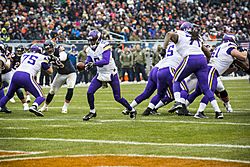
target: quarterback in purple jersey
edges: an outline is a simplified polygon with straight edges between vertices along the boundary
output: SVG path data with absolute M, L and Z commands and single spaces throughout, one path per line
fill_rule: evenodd
M 208 82 L 208 69 L 206 55 L 205 57 L 204 52 L 210 58 L 210 53 L 208 49 L 203 46 L 202 42 L 198 33 L 198 28 L 194 27 L 194 25 L 188 22 L 184 22 L 180 28 L 182 30 L 175 32 L 168 32 L 165 38 L 164 43 L 164 49 L 168 45 L 170 41 L 175 42 L 177 50 L 183 58 L 183 60 L 177 68 L 174 77 L 174 82 L 173 86 L 174 96 L 176 102 L 175 104 L 175 108 L 186 108 L 185 102 L 181 102 L 181 81 L 187 77 L 191 74 L 194 73 L 198 79 L 199 85 L 202 91 L 208 98 L 211 103 L 213 108 L 215 112 L 215 119 L 223 119 L 223 115 L 214 96 L 213 92 L 209 89 Z
M 96 117 L 96 113 L 94 103 L 94 93 L 105 84 L 109 83 L 112 88 L 114 97 L 115 100 L 121 104 L 129 111 L 130 116 L 131 120 L 136 118 L 136 113 L 135 109 L 131 107 L 125 98 L 121 97 L 120 90 L 120 85 L 119 78 L 117 72 L 117 68 L 115 64 L 113 57 L 112 59 L 111 45 L 107 42 L 102 40 L 101 38 L 101 34 L 100 32 L 96 30 L 91 30 L 93 31 L 90 31 L 87 38 L 89 42 L 90 46 L 86 50 L 87 54 L 87 58 L 85 63 L 86 65 L 86 70 L 90 70 L 92 67 L 96 66 L 97 68 L 97 74 L 92 80 L 87 92 L 87 97 L 90 109 L 90 111 L 87 115 L 83 117 L 83 121 L 87 121 L 92 118 Z
M 42 52 L 42 48 L 35 44 L 31 46 L 30 51 L 32 52 L 23 54 L 21 58 L 21 63 L 19 67 L 16 70 L 12 78 L 7 94 L 0 100 L 0 104 L 1 110 L 3 113 L 6 108 L 5 106 L 9 99 L 13 97 L 16 90 L 20 88 L 24 88 L 25 90 L 30 92 L 36 99 L 32 105 L 29 109 L 29 111 L 33 113 L 37 116 L 43 116 L 43 113 L 39 112 L 37 109 L 38 107 L 45 99 L 43 95 L 41 87 L 37 83 L 34 78 L 36 75 L 41 69 L 42 68 L 46 71 L 51 74 L 53 72 L 52 68 L 48 63 L 46 56 L 41 54 Z

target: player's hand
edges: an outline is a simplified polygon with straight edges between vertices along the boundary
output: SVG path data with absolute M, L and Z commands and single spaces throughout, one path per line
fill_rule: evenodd
M 91 69 L 94 67 L 94 63 L 92 62 L 90 62 L 85 65 L 85 70 L 89 71 Z
M 243 46 L 238 46 L 237 49 L 238 50 L 241 52 L 247 51 L 248 50 L 242 47 Z
M 165 57 L 166 53 L 166 49 L 162 49 L 161 53 L 159 54 L 163 57 Z

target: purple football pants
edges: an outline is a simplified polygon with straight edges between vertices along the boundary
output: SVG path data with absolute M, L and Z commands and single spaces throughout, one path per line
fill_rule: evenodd
M 154 67 L 150 72 L 147 84 L 143 92 L 135 98 L 135 101 L 138 103 L 136 104 L 140 104 L 143 101 L 147 99 L 153 94 L 157 87 L 157 77 L 158 67 Z
M 1 107 L 5 106 L 8 101 L 12 98 L 17 90 L 17 89 L 22 88 L 29 92 L 36 98 L 34 102 L 40 105 L 45 99 L 41 88 L 30 74 L 25 72 L 17 71 L 16 71 L 13 76 L 7 93 L 0 101 L 0 107 Z
M 213 100 L 215 100 L 213 93 L 209 88 L 208 83 L 208 71 L 207 60 L 203 54 L 199 54 L 201 55 L 190 55 L 184 58 L 184 59 L 181 63 L 177 68 L 174 77 L 173 91 L 176 92 L 181 92 L 181 88 L 180 84 L 182 80 L 191 74 L 194 73 L 196 76 L 197 77 L 199 86 L 203 94 L 208 98 L 210 102 Z
M 173 99 L 173 94 L 172 96 L 173 89 L 172 91 L 173 83 L 172 84 L 173 79 L 174 69 L 170 67 L 165 67 L 167 68 L 163 68 L 159 70 L 158 69 L 157 76 L 157 94 L 152 98 L 150 102 L 155 105 L 157 105 L 159 101 L 163 99 L 164 97 L 168 97 L 169 98 L 165 99 L 167 103 L 171 102 Z M 168 92 L 169 96 L 170 97 L 166 96 L 166 92 Z
M 117 74 L 111 76 L 111 81 L 107 83 L 109 83 L 112 89 L 113 93 L 114 99 L 121 104 L 130 111 L 132 110 L 132 108 L 129 104 L 125 98 L 121 97 L 120 90 L 120 84 L 119 79 Z M 94 93 L 102 86 L 102 82 L 97 79 L 97 78 L 98 73 L 92 80 L 87 92 L 87 97 L 89 105 L 91 110 L 95 108 L 94 105 Z
M 214 93 L 217 87 L 217 82 L 218 84 L 217 80 L 218 76 L 219 76 L 217 71 L 214 67 L 210 66 L 208 66 L 208 77 L 209 89 Z M 198 83 L 195 90 L 190 96 L 189 94 L 188 100 L 190 104 L 195 100 L 195 98 L 202 94 L 201 88 L 200 87 Z M 201 102 L 207 104 L 208 104 L 209 100 L 209 99 L 206 95 L 202 98 Z

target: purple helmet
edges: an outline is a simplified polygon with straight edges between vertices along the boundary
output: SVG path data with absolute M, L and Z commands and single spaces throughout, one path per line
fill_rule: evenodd
M 182 25 L 180 27 L 181 30 L 187 32 L 191 32 L 193 28 L 193 24 L 189 22 L 186 22 L 182 23 Z
M 101 40 L 101 33 L 97 30 L 93 30 L 88 33 L 87 40 L 88 40 L 91 47 L 91 48 L 95 48 L 99 43 Z
M 41 47 L 37 44 L 33 44 L 30 48 L 30 49 L 31 52 L 40 53 L 41 55 L 42 51 L 42 47 Z
M 224 34 L 224 35 L 222 39 L 223 42 L 231 42 L 236 43 L 236 40 L 235 35 L 231 34 Z

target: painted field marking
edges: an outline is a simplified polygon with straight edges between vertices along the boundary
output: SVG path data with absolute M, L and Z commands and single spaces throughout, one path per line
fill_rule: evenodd
M 10 129 L 16 130 L 20 130 L 25 129 L 23 130 L 28 129 L 30 128 L 24 127 L 3 127 L 0 129 L 5 129 L 12 130 Z
M 27 155 L 32 155 L 46 153 L 46 151 L 42 152 L 28 152 L 24 151 L 10 150 L 0 150 L 0 152 L 9 153 L 15 153 L 17 154 L 5 155 L 0 155 L 0 158 L 13 157 Z
M 222 144 L 195 144 L 177 143 L 161 143 L 145 142 L 141 142 L 123 141 L 103 140 L 82 139 L 73 139 L 55 138 L 35 138 L 29 137 L 31 138 L 26 137 L 22 138 L 10 137 L 1 137 L 0 140 L 19 140 L 38 141 L 55 141 L 60 142 L 58 141 L 64 142 L 68 142 L 87 143 L 95 143 L 112 144 L 131 145 L 140 145 L 159 146 L 171 146 L 190 147 L 218 147 L 229 148 L 233 148 L 250 149 L 250 145 L 240 145 Z
M 95 124 L 96 123 L 107 123 L 124 122 L 134 122 L 151 123 L 175 123 L 192 124 L 200 124 L 217 125 L 228 125 L 245 126 L 250 126 L 250 123 L 245 123 L 227 122 L 209 122 L 191 121 L 186 121 L 178 120 L 174 121 L 162 120 L 127 120 L 117 119 L 114 119 L 110 120 L 95 120 Z M 67 118 L 69 119 L 52 118 L 46 119 L 48 118 L 42 119 L 44 118 L 38 119 L 36 118 L 32 119 L 28 118 L 12 119 L 4 118 L 0 118 L 0 120 L 5 121 L 76 121 L 79 123 L 78 121 L 80 120 L 82 124 L 83 123 L 85 122 L 82 122 L 81 118 L 77 119 Z M 87 122 L 85 123 L 89 123 L 91 122 Z M 94 122 L 92 122 L 90 123 L 94 123 Z
M 83 154 L 81 155 L 77 155 L 53 156 L 34 157 L 14 158 L 10 159 L 6 159 L 0 160 L 0 162 L 10 161 L 25 160 L 45 159 L 48 158 L 48 159 L 55 158 L 68 158 L 93 157 L 110 156 L 114 156 L 131 157 L 137 157 L 154 158 L 164 158 L 168 159 L 172 158 L 181 159 L 200 160 L 215 161 L 227 162 L 244 163 L 249 164 L 250 162 L 250 161 L 239 160 L 225 159 L 221 158 L 205 157 L 201 157 L 183 156 L 173 156 L 155 155 L 150 155 L 132 154 Z

